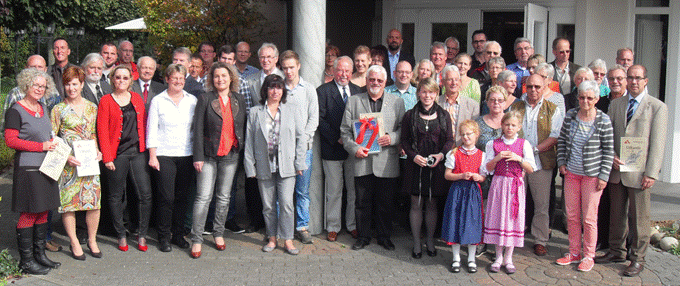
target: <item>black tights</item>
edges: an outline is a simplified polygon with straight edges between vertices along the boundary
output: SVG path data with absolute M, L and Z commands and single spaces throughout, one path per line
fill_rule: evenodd
M 427 233 L 426 242 L 428 250 L 433 251 L 435 250 L 434 243 L 434 234 L 436 229 L 437 217 L 437 199 L 424 196 L 411 196 L 410 222 L 414 243 L 413 251 L 417 253 L 422 252 L 421 231 L 421 227 L 423 219 L 422 215 L 423 205 L 426 205 L 425 214 L 425 221 Z

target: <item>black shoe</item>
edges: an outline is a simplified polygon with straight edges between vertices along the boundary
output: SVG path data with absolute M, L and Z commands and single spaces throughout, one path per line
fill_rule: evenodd
M 72 247 L 70 247 L 71 254 L 74 259 L 83 261 L 86 260 L 86 255 L 85 257 L 84 251 L 82 252 L 84 253 L 78 256 L 74 254 Z
M 230 220 L 225 223 L 225 228 L 233 232 L 234 233 L 241 233 L 245 232 L 245 229 L 241 228 L 234 220 Z
M 428 256 L 433 257 L 437 256 L 437 251 L 436 249 L 433 251 L 428 250 L 430 249 L 426 249 L 426 252 Z
M 601 256 L 595 257 L 594 262 L 597 264 L 603 264 L 616 263 L 625 262 L 626 260 L 625 258 L 621 257 L 610 252 L 607 252 L 605 255 Z
M 48 258 L 45 253 L 46 247 L 46 240 L 48 225 L 48 223 L 44 223 L 42 224 L 35 224 L 33 228 L 34 229 L 33 238 L 33 251 L 34 257 L 36 262 L 49 268 L 56 269 L 60 267 L 62 263 L 53 261 Z
M 166 239 L 162 239 L 159 244 L 159 250 L 162 252 L 168 252 L 172 251 L 172 249 L 170 241 Z
M 352 249 L 355 250 L 359 250 L 364 248 L 371 243 L 368 240 L 358 239 L 357 240 L 352 246 Z
M 387 250 L 394 250 L 395 248 L 394 244 L 393 244 L 389 238 L 381 238 L 383 239 L 379 239 L 377 243 Z
M 479 257 L 483 255 L 483 254 L 487 252 L 487 245 L 485 244 L 479 244 L 478 246 L 477 244 L 476 250 L 475 257 Z
M 176 245 L 180 248 L 182 249 L 186 249 L 190 247 L 190 244 L 180 235 L 173 235 L 172 240 L 171 238 L 171 243 Z
M 422 251 L 418 253 L 416 253 L 413 249 L 412 252 L 412 257 L 415 259 L 421 259 L 422 257 Z
M 259 231 L 262 227 L 263 226 L 251 225 L 245 229 L 245 233 L 254 233 Z

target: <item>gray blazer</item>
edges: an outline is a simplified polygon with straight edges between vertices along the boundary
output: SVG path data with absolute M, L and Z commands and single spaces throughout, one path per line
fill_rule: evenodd
M 84 85 L 82 92 L 82 97 L 98 105 L 101 98 L 96 97 L 96 90 L 91 90 L 87 82 Z M 100 80 L 99 82 L 102 90 L 102 96 L 108 94 L 112 93 L 112 88 L 108 81 L 104 80 Z
M 384 93 L 381 111 L 383 119 L 383 126 L 380 126 L 391 139 L 391 145 L 381 147 L 381 151 L 376 154 L 372 154 L 365 158 L 360 159 L 355 157 L 353 161 L 355 176 L 363 176 L 373 174 L 377 177 L 386 178 L 391 178 L 398 177 L 400 173 L 399 166 L 399 148 L 401 132 L 401 122 L 405 113 L 405 109 L 403 99 L 394 94 Z M 349 154 L 350 157 L 355 155 L 360 146 L 355 141 L 353 123 L 358 120 L 360 115 L 364 113 L 371 113 L 368 93 L 363 93 L 348 97 L 340 129 L 344 148 Z
M 306 142 L 304 142 L 304 133 L 303 124 L 299 122 L 299 116 L 294 115 L 296 111 L 293 105 L 287 104 L 279 104 L 280 120 L 280 134 L 278 160 L 278 170 L 281 177 L 288 177 L 295 176 L 297 171 L 307 169 L 305 162 Z M 267 180 L 272 178 L 269 162 L 267 134 L 265 128 L 267 120 L 268 112 L 266 105 L 258 105 L 251 108 L 248 119 L 246 134 L 244 158 L 245 169 L 247 177 L 256 177 L 260 180 Z
M 461 96 L 459 93 L 458 99 L 460 107 L 458 113 L 456 120 L 456 125 L 451 127 L 455 128 L 452 130 L 455 135 L 455 146 L 462 146 L 462 140 L 460 135 L 457 131 L 460 124 L 464 121 L 469 119 L 471 120 L 475 119 L 479 117 L 480 111 L 480 107 L 479 103 L 472 99 L 465 96 Z M 446 95 L 444 94 L 439 96 L 438 103 L 440 106 L 444 107 L 446 102 Z
M 646 165 L 644 172 L 628 172 L 622 173 L 618 170 L 612 169 L 609 180 L 609 182 L 616 183 L 621 182 L 625 186 L 633 188 L 641 188 L 641 183 L 644 176 L 657 180 L 663 163 L 664 149 L 667 128 L 668 112 L 666 104 L 655 98 L 647 94 L 640 103 L 630 122 L 626 125 L 626 118 L 628 103 L 630 96 L 625 96 L 612 100 L 609 109 L 608 114 L 611 119 L 614 131 L 614 149 L 617 156 L 620 156 L 621 138 L 626 136 L 646 138 L 648 143 Z
M 260 90 L 262 86 L 263 82 L 262 81 L 262 76 L 263 72 L 262 70 L 249 76 L 246 80 L 249 86 L 250 92 L 253 94 L 251 95 L 253 106 L 259 105 L 260 98 Z M 280 69 L 276 68 L 272 71 L 272 74 L 276 74 L 284 78 L 283 72 Z
M 150 105 L 150 103 L 153 98 L 154 97 L 162 92 L 168 88 L 163 84 L 162 83 L 151 80 L 150 85 L 148 89 L 148 93 L 147 102 L 145 102 L 145 106 L 147 110 Z M 134 80 L 131 86 L 133 92 L 137 93 L 138 94 L 143 98 L 143 94 L 142 88 L 139 83 L 139 80 Z

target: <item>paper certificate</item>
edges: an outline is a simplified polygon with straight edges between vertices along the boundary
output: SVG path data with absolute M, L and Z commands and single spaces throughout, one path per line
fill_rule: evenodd
M 48 151 L 39 169 L 43 173 L 57 182 L 63 170 L 69 156 L 71 152 L 71 147 L 62 139 L 58 137 L 54 137 L 53 141 L 58 143 L 53 151 Z
M 381 117 L 377 117 L 365 116 L 371 114 L 362 114 L 359 120 L 354 122 L 353 127 L 354 132 L 355 142 L 361 146 L 369 149 L 368 154 L 379 153 L 381 149 L 378 143 L 378 139 L 380 135 L 380 129 Z M 372 113 L 372 115 L 381 115 L 378 113 Z
M 100 174 L 99 164 L 97 160 L 97 154 L 98 154 L 95 140 L 82 140 L 78 141 L 72 141 L 74 156 L 82 165 L 76 167 L 77 176 L 80 177 L 98 175 Z
M 647 142 L 644 138 L 640 137 L 621 137 L 621 141 L 620 160 L 624 162 L 624 164 L 620 166 L 620 172 L 644 172 L 646 166 L 647 150 L 648 149 Z

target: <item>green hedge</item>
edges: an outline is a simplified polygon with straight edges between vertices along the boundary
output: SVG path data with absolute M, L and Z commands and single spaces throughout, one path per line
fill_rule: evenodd
M 4 138 L 0 142 L 0 170 L 4 170 L 8 166 L 9 166 L 13 158 L 15 151 L 12 149 L 7 147 Z M 13 79 L 9 78 L 3 78 L 0 84 L 0 116 L 4 119 L 4 110 L 1 108 L 4 107 L 5 100 L 7 96 L 8 91 L 12 89 L 15 85 Z M 4 134 L 2 131 L 0 134 Z

